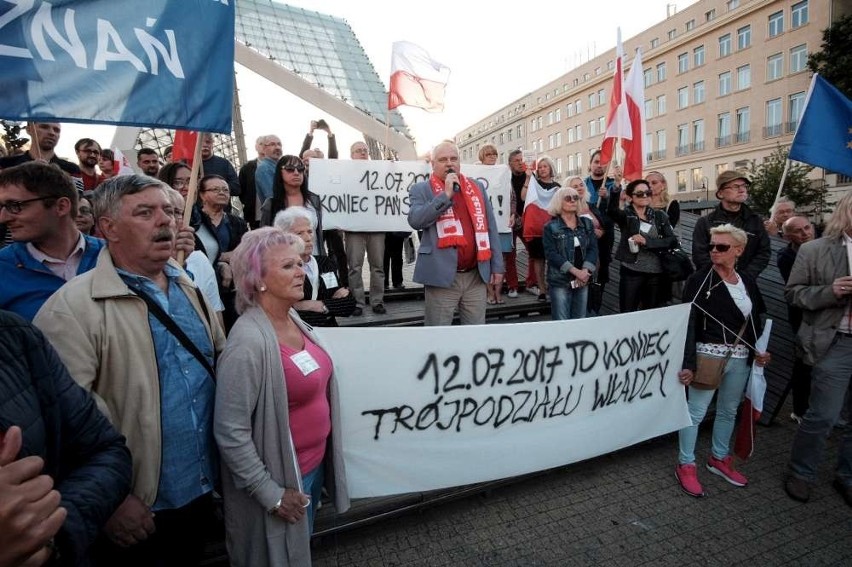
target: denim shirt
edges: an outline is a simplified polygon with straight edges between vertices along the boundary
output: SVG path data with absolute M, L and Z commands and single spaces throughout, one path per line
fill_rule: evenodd
M 215 392 L 212 377 L 193 355 L 184 348 L 173 334 L 149 311 L 148 318 L 152 334 L 159 372 L 162 442 L 161 467 L 157 499 L 152 507 L 153 511 L 178 508 L 211 491 L 217 479 L 218 464 L 212 432 L 212 426 Z M 214 360 L 214 350 L 201 318 L 177 282 L 181 271 L 167 264 L 164 270 L 168 280 L 168 296 L 149 278 L 117 270 L 123 281 L 133 290 L 142 289 L 168 314 L 206 357 L 212 367 Z
M 598 251 L 597 240 L 592 223 L 588 218 L 578 217 L 578 224 L 576 229 L 572 229 L 566 225 L 561 217 L 556 217 L 545 225 L 543 233 L 543 243 L 547 265 L 547 281 L 549 285 L 565 287 L 575 277 L 569 273 L 570 267 L 585 268 L 594 273 L 598 259 Z M 579 241 L 579 246 L 583 253 L 582 266 L 575 266 L 574 261 L 575 249 L 574 242 L 575 236 Z

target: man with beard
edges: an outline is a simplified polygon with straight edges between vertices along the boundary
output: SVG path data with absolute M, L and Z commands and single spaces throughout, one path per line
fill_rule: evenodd
M 137 153 L 137 165 L 143 174 L 152 177 L 157 177 L 160 169 L 160 162 L 156 151 L 150 148 L 142 148 Z
M 50 162 L 74 177 L 79 177 L 81 172 L 79 167 L 71 162 L 57 157 L 54 150 L 60 138 L 61 128 L 60 123 L 28 122 L 26 126 L 26 132 L 31 136 L 31 145 L 29 150 L 22 154 L 0 158 L 0 170 L 31 161 Z
M 107 565 L 197 565 L 203 556 L 204 544 L 214 511 L 213 490 L 219 474 L 212 424 L 214 396 L 214 360 L 224 346 L 224 333 L 207 300 L 183 270 L 171 258 L 176 237 L 175 212 L 162 183 L 154 178 L 134 174 L 106 180 L 94 194 L 95 215 L 107 244 L 93 269 L 65 285 L 44 304 L 34 321 L 51 342 L 75 380 L 94 395 L 100 407 L 126 439 L 132 456 L 134 473 L 131 492 L 103 528 L 108 537 L 96 544 L 97 563 Z
M 99 183 L 103 181 L 105 177 L 98 174 L 95 168 L 98 165 L 101 152 L 101 147 L 95 140 L 88 138 L 82 138 L 76 142 L 74 146 L 81 172 L 81 177 L 85 191 L 90 191 L 95 189 Z

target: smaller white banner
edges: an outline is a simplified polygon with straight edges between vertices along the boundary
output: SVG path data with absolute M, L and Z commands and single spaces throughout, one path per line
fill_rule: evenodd
M 318 328 L 329 346 L 340 388 L 343 447 L 350 495 L 357 498 L 431 490 L 516 476 L 594 457 L 682 428 L 690 423 L 683 386 L 678 382 L 690 307 L 689 303 L 655 310 L 581 320 L 480 326 L 431 327 L 398 329 Z
M 412 231 L 407 219 L 409 209 L 409 190 L 415 183 L 427 180 L 431 172 L 431 167 L 422 161 L 349 160 L 312 159 L 310 164 L 309 189 L 320 197 L 323 209 L 323 228 L 367 232 Z M 511 174 L 507 166 L 461 165 L 461 171 L 463 175 L 475 178 L 487 191 L 500 232 L 507 233 L 511 231 L 509 224 L 510 206 Z

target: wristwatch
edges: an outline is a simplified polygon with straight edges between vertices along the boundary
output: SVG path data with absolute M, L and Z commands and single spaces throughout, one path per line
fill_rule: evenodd
M 280 497 L 277 502 L 273 507 L 268 510 L 268 513 L 272 515 L 276 514 L 282 505 L 283 497 L 283 495 L 281 499 Z

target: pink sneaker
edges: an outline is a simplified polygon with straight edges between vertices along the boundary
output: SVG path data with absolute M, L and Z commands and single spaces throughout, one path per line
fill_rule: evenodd
M 733 457 L 729 455 L 722 459 L 717 459 L 711 454 L 705 467 L 711 472 L 721 477 L 734 486 L 743 487 L 748 484 L 748 479 L 742 474 L 734 469 L 733 464 Z
M 694 463 L 677 465 L 675 473 L 678 481 L 683 491 L 688 494 L 694 497 L 703 497 L 704 493 L 703 488 L 697 477 L 697 469 Z

